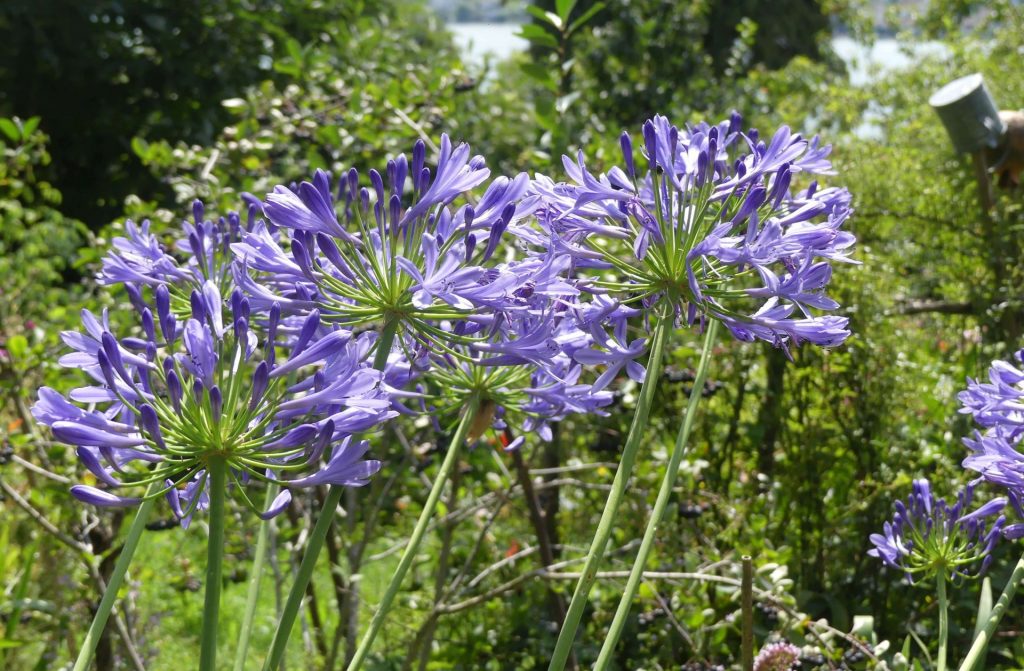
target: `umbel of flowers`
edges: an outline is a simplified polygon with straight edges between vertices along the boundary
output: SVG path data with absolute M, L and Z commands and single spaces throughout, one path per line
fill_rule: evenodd
M 506 255 L 500 244 L 505 229 L 518 217 L 526 216 L 516 208 L 528 185 L 527 175 L 495 178 L 473 206 L 462 194 L 483 183 L 491 174 L 480 156 L 470 158 L 470 147 L 463 143 L 453 148 L 448 137 L 443 135 L 435 172 L 425 165 L 426 145 L 417 141 L 410 161 L 404 154 L 388 162 L 384 174 L 369 170 L 370 189 L 360 185 L 359 173 L 353 168 L 337 183 L 337 199 L 330 176 L 322 170 L 293 190 L 279 185 L 262 206 L 270 222 L 243 233 L 241 242 L 232 246 L 243 267 L 261 272 L 256 280 L 241 272 L 240 282 L 256 303 L 280 302 L 286 312 L 302 314 L 316 305 L 325 321 L 350 327 L 372 325 L 385 334 L 380 343 L 386 354 L 397 334 L 405 347 L 424 346 L 442 348 L 449 342 L 464 340 L 449 327 L 457 320 L 487 320 L 490 314 L 505 308 L 528 279 L 505 265 Z M 288 232 L 289 240 L 275 240 L 269 226 Z
M 1015 352 L 1012 361 L 994 361 L 990 368 L 987 382 L 968 379 L 967 389 L 960 393 L 961 412 L 972 415 L 982 430 L 976 431 L 973 437 L 963 440 L 971 452 L 963 461 L 964 467 L 979 474 L 981 479 L 997 487 L 1004 488 L 1019 518 L 1024 516 L 1024 457 L 1021 450 L 1024 437 L 1024 371 L 1020 368 L 1024 360 L 1024 349 Z M 992 638 L 1019 585 L 1024 579 L 1024 555 L 1021 555 L 1000 597 L 983 629 L 977 635 L 960 668 L 965 670 L 973 668 L 983 657 L 988 643 Z M 1018 540 L 1024 536 L 1024 522 L 1004 526 L 1003 534 L 1007 539 Z
M 872 534 L 870 540 L 874 546 L 867 554 L 880 558 L 888 566 L 903 572 L 909 582 L 919 579 L 935 583 L 939 614 L 937 669 L 945 671 L 948 642 L 948 612 L 947 581 L 957 582 L 982 575 L 992 561 L 992 551 L 1001 536 L 1006 519 L 1001 512 L 1008 502 L 1005 497 L 992 499 L 975 510 L 969 511 L 974 495 L 974 485 L 969 485 L 959 493 L 954 505 L 935 497 L 927 480 L 919 479 L 913 482 L 912 492 L 905 503 L 897 500 L 893 520 L 884 524 L 883 534 Z
M 964 467 L 980 475 L 958 495 L 956 503 L 951 505 L 933 495 L 926 480 L 915 481 L 913 491 L 905 504 L 897 501 L 894 520 L 885 523 L 883 533 L 870 536 L 874 547 L 868 553 L 879 558 L 887 565 L 901 571 L 912 581 L 918 578 L 935 579 L 939 606 L 938 669 L 943 670 L 946 664 L 948 631 L 946 581 L 980 575 L 992 561 L 991 551 L 1001 535 L 1014 541 L 1024 536 L 1024 523 L 1007 524 L 1001 512 L 1009 501 L 1020 517 L 1024 480 L 1024 457 L 1019 450 L 1024 433 L 1024 372 L 1019 368 L 1024 356 L 1023 349 L 1015 354 L 1016 363 L 996 361 L 991 365 L 987 382 L 968 379 L 967 389 L 960 393 L 961 413 L 972 415 L 982 430 L 976 430 L 973 437 L 963 439 L 971 453 L 963 461 Z M 1023 555 L 1016 565 L 1000 596 L 959 668 L 968 671 L 978 664 L 1024 576 L 1024 559 Z M 995 498 L 973 511 L 968 510 L 976 486 L 982 482 L 1004 488 L 1009 496 Z M 998 516 L 990 525 L 987 519 Z
M 580 267 L 594 272 L 593 284 L 625 303 L 667 308 L 685 322 L 720 320 L 740 340 L 764 339 L 780 347 L 808 342 L 820 345 L 838 345 L 849 335 L 845 317 L 827 314 L 839 305 L 823 293 L 831 278 L 831 261 L 848 262 L 855 237 L 841 228 L 851 213 L 849 193 L 845 189 L 823 187 L 813 180 L 796 189 L 799 177 L 834 174 L 827 159 L 830 149 L 781 127 L 766 146 L 755 129 L 743 131 L 738 113 L 726 122 L 680 130 L 660 115 L 642 125 L 645 172 L 638 172 L 631 136 L 622 134 L 623 165 L 596 177 L 588 169 L 582 151 L 575 161 L 562 157 L 569 183 L 558 183 L 538 175 L 532 190 L 542 200 L 536 214 L 538 223 Z
M 1024 371 L 1020 368 L 1024 359 L 1024 349 L 1016 351 L 1013 362 L 996 361 L 991 365 L 987 383 L 968 379 L 968 388 L 958 395 L 962 405 L 961 412 L 972 415 L 984 431 L 976 431 L 974 437 L 964 440 L 972 453 L 962 462 L 965 467 L 980 474 L 987 482 L 1006 489 L 1018 509 L 1024 499 L 1024 453 L 1019 449 L 1024 438 Z M 1006 534 L 1013 539 L 1024 537 L 1024 523 L 1007 526 Z
M 572 359 L 572 354 L 592 344 L 591 335 L 577 327 L 574 296 L 562 296 L 558 300 L 532 293 L 525 307 L 494 316 L 491 327 L 475 333 L 470 344 L 450 342 L 439 350 L 423 347 L 409 363 L 410 377 L 415 380 L 416 401 L 437 425 L 438 433 L 453 435 L 424 508 L 397 569 L 348 667 L 355 670 L 363 664 L 427 527 L 429 519 L 441 490 L 439 484 L 448 478 L 460 445 L 473 442 L 491 430 L 497 433 L 497 442 L 507 450 L 519 449 L 530 433 L 550 441 L 550 424 L 572 413 L 598 413 L 613 400 L 612 393 L 583 380 L 584 367 Z M 457 328 L 459 332 L 468 332 L 476 327 L 469 326 Z
M 958 494 L 955 503 L 951 504 L 933 494 L 928 479 L 918 479 L 913 482 L 912 492 L 905 502 L 896 501 L 895 514 L 891 522 L 885 522 L 882 534 L 872 534 L 870 540 L 874 546 L 867 554 L 880 558 L 887 566 L 902 571 L 911 583 L 915 578 L 932 580 L 937 578 L 944 581 L 975 577 L 983 573 L 992 560 L 991 552 L 1001 535 L 1007 518 L 999 514 L 1007 504 L 1006 497 L 992 499 L 975 510 L 969 510 L 973 500 L 975 487 L 970 484 Z M 987 518 L 995 518 L 991 525 Z
M 265 344 L 248 325 L 251 315 L 247 300 L 236 289 L 229 302 L 223 301 L 214 283 L 207 281 L 204 292 L 193 291 L 191 317 L 180 325 L 170 310 L 169 291 L 162 285 L 155 290 L 155 312 L 145 305 L 140 315 L 141 337 L 117 338 L 111 333 L 106 313 L 100 321 L 90 311 L 82 311 L 86 332 L 65 332 L 62 339 L 76 352 L 61 357 L 61 365 L 82 369 L 96 384 L 72 390 L 70 399 L 103 408 L 86 411 L 52 389 L 43 388 L 32 413 L 62 441 L 75 446 L 81 462 L 105 488 L 77 484 L 71 493 L 85 502 L 100 506 L 130 506 L 142 502 L 139 496 L 119 496 L 126 489 L 149 498 L 165 496 L 175 514 L 186 524 L 194 511 L 209 506 L 210 465 L 224 465 L 241 500 L 254 509 L 245 485 L 262 480 L 299 488 L 324 483 L 360 485 L 381 466 L 379 462 L 359 460 L 369 445 L 353 437 L 396 414 L 380 384 L 382 375 L 355 357 L 359 351 L 348 332 L 336 330 L 313 342 L 312 335 L 319 327 L 319 317 L 313 312 L 287 348 L 275 346 L 281 333 L 279 309 L 271 308 Z M 312 370 L 326 361 L 349 368 L 349 375 L 328 382 Z M 259 514 L 265 518 L 280 512 L 291 498 L 286 488 L 270 509 Z M 287 477 L 310 469 L 318 473 Z M 308 377 L 288 380 L 300 371 Z M 320 458 L 329 457 L 321 471 Z
M 186 223 L 189 259 L 181 264 L 143 227 L 128 226 L 129 237 L 115 241 L 116 250 L 104 262 L 103 281 L 127 283 L 139 326 L 131 336 L 114 335 L 106 311 L 100 318 L 83 310 L 84 331 L 61 334 L 73 352 L 60 358 L 61 365 L 82 370 L 93 384 L 73 390 L 67 398 L 45 387 L 32 411 L 38 420 L 52 428 L 55 438 L 76 447 L 79 459 L 97 483 L 73 486 L 73 496 L 94 506 L 141 506 L 132 530 L 141 529 L 153 503 L 163 497 L 185 527 L 196 511 L 207 510 L 210 518 L 207 594 L 201 667 L 213 669 L 223 541 L 225 497 L 232 494 L 264 518 L 280 513 L 291 499 L 290 489 L 317 485 L 360 486 L 382 466 L 379 461 L 362 459 L 370 444 L 357 436 L 395 415 L 381 377 L 365 360 L 367 349 L 350 332 L 325 327 L 314 310 L 301 321 L 283 322 L 279 305 L 272 304 L 264 315 L 257 315 L 241 291 L 233 288 L 227 246 L 231 233 L 201 220 L 202 208 L 196 205 L 196 225 Z M 249 491 L 261 482 L 284 487 L 264 511 L 254 503 Z M 87 644 L 77 666 L 87 665 L 92 651 Z M 329 379 L 322 372 L 328 362 L 333 370 L 345 372 Z M 134 545 L 122 553 L 125 569 Z
M 592 346 L 591 334 L 576 327 L 578 289 L 566 277 L 572 263 L 568 256 L 549 249 L 518 259 L 513 247 L 501 243 L 508 227 L 530 215 L 535 200 L 524 200 L 530 181 L 526 174 L 494 178 L 475 199 L 465 194 L 491 177 L 484 161 L 463 144 L 455 146 L 444 135 L 433 172 L 426 164 L 426 144 L 417 142 L 410 159 L 403 155 L 389 161 L 384 172 L 368 171 L 369 186 L 363 186 L 354 168 L 336 181 L 323 170 L 293 188 L 277 187 L 262 204 L 268 220 L 243 231 L 232 249 L 236 256 L 236 280 L 256 307 L 279 303 L 285 313 L 299 320 L 316 309 L 325 322 L 346 327 L 374 328 L 379 332 L 374 363 L 397 386 L 417 385 L 417 390 L 394 390 L 404 412 L 430 408 L 432 416 L 448 417 L 457 427 L 406 549 L 350 666 L 361 666 L 406 574 L 462 446 L 493 425 L 499 429 L 513 421 L 529 432 L 570 412 L 590 412 L 611 401 L 611 393 L 596 391 L 582 379 L 583 363 L 573 360 L 571 351 Z M 330 517 L 321 514 L 277 629 L 267 667 L 279 664 Z M 332 489 L 322 510 L 334 511 L 340 491 Z
M 694 388 L 700 389 L 719 322 L 739 341 L 765 340 L 786 350 L 806 342 L 822 346 L 839 345 L 849 335 L 846 318 L 833 313 L 839 305 L 825 294 L 834 262 L 848 262 L 855 237 L 841 228 L 851 213 L 849 193 L 844 189 L 822 186 L 814 177 L 833 173 L 828 157 L 830 148 L 781 128 L 765 142 L 754 129 L 743 130 L 738 113 L 725 122 L 680 129 L 659 115 L 642 125 L 640 158 L 628 133 L 621 135 L 622 163 L 601 174 L 592 173 L 582 152 L 574 159 L 563 157 L 567 183 L 538 174 L 529 191 L 535 200 L 535 226 L 515 225 L 509 230 L 532 244 L 548 244 L 571 259 L 580 284 L 605 295 L 610 302 L 637 309 L 650 328 L 647 373 L 616 478 L 571 603 L 549 669 L 564 668 L 634 463 L 670 332 L 677 325 L 693 325 L 705 331 L 704 350 Z M 699 395 L 692 397 L 631 576 L 595 668 L 606 668 L 623 627 L 686 446 Z

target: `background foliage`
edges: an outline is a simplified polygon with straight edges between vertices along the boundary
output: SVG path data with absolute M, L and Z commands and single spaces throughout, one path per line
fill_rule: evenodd
M 1019 348 L 1023 332 L 1022 194 L 1003 191 L 992 219 L 981 216 L 968 162 L 955 155 L 926 97 L 949 79 L 978 70 L 1004 108 L 1024 101 L 1024 71 L 1020 71 L 1024 13 L 1013 3 L 931 3 L 915 21 L 900 23 L 905 43 L 939 37 L 944 52 L 855 87 L 827 45 L 837 20 L 868 40 L 874 23 L 859 5 L 798 1 L 784 3 L 662 2 L 580 3 L 540 3 L 524 30 L 531 50 L 503 63 L 466 64 L 440 21 L 425 8 L 408 2 L 340 3 L 282 1 L 12 3 L 0 5 L 0 352 L 0 520 L 0 667 L 54 669 L 72 659 L 118 545 L 119 516 L 84 509 L 69 499 L 66 478 L 80 479 L 73 453 L 36 430 L 27 409 L 41 383 L 65 389 L 75 382 L 56 367 L 60 329 L 76 328 L 77 309 L 122 308 L 126 297 L 96 290 L 90 276 L 125 217 L 154 219 L 168 235 L 196 196 L 220 213 L 240 207 L 241 192 L 258 194 L 322 168 L 370 167 L 442 131 L 468 141 L 498 170 L 559 170 L 557 155 L 583 147 L 609 165 L 616 160 L 617 133 L 658 111 L 680 122 L 725 117 L 734 107 L 763 131 L 782 123 L 823 134 L 833 145 L 839 181 L 855 194 L 859 265 L 836 273 L 837 298 L 849 314 L 854 338 L 828 353 L 800 349 L 790 363 L 777 350 L 720 343 L 692 454 L 651 563 L 660 572 L 738 576 L 737 557 L 751 553 L 759 568 L 758 641 L 781 637 L 811 647 L 802 668 L 866 668 L 877 655 L 890 668 L 929 662 L 912 638 L 933 635 L 933 603 L 866 555 L 868 540 L 914 477 L 926 475 L 950 493 L 967 478 L 959 467 L 969 423 L 956 414 L 955 393 L 994 358 Z M 564 574 L 593 532 L 637 389 L 624 382 L 611 417 L 562 423 L 552 444 L 528 444 L 521 461 L 485 445 L 469 454 L 395 619 L 384 632 L 375 668 L 542 669 L 556 633 L 554 602 L 573 582 L 538 574 L 537 535 L 548 534 Z M 374 447 L 389 465 L 372 487 L 347 499 L 291 651 L 308 668 L 336 668 L 387 579 L 426 490 L 423 484 L 443 438 L 424 423 L 403 425 Z M 97 660 L 99 668 L 190 668 L 198 629 L 203 525 L 184 531 L 164 519 L 146 536 L 118 627 L 111 627 Z M 619 650 L 619 669 L 734 666 L 739 641 L 736 586 L 678 578 L 646 583 Z M 696 353 L 692 334 L 681 331 L 650 427 L 653 432 L 615 539 L 609 570 L 627 568 L 688 390 Z M 300 530 L 319 505 L 314 493 L 277 524 L 253 650 L 266 649 L 280 593 L 304 540 Z M 225 655 L 231 655 L 251 552 L 256 528 L 240 511 L 230 524 Z M 591 660 L 621 593 L 614 577 L 596 589 L 580 659 Z M 954 650 L 966 646 L 979 586 L 970 583 L 955 593 Z M 1024 643 L 1010 636 L 993 643 L 989 668 L 1024 667 Z M 543 520 L 543 532 L 532 522 L 520 470 L 530 468 Z M 1024 623 L 1018 608 L 1003 626 L 1012 633 Z M 1001 561 L 992 573 L 995 586 L 1005 581 Z

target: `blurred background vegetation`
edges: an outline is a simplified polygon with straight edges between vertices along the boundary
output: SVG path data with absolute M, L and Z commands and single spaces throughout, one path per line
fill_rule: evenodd
M 0 669 L 57 669 L 72 660 L 118 550 L 122 515 L 86 509 L 70 499 L 67 483 L 83 479 L 73 452 L 36 428 L 27 410 L 41 384 L 67 389 L 78 381 L 58 368 L 59 331 L 78 328 L 79 307 L 122 309 L 126 296 L 97 289 L 92 279 L 102 255 L 127 218 L 156 221 L 169 236 L 196 196 L 218 213 L 241 208 L 240 196 L 304 178 L 317 168 L 380 167 L 387 157 L 444 132 L 467 142 L 497 170 L 560 173 L 560 154 L 582 148 L 606 167 L 617 161 L 617 135 L 659 112 L 681 124 L 740 112 L 765 134 L 783 122 L 833 143 L 837 177 L 854 194 L 860 265 L 838 271 L 833 285 L 855 335 L 836 351 L 798 350 L 792 362 L 772 348 L 724 342 L 718 348 L 690 462 L 655 551 L 654 568 L 678 576 L 645 584 L 615 661 L 620 669 L 708 669 L 735 666 L 739 639 L 736 587 L 677 574 L 736 577 L 738 556 L 752 554 L 759 569 L 758 641 L 787 639 L 809 647 L 801 668 L 901 668 L 897 651 L 917 669 L 930 666 L 916 640 L 933 637 L 934 603 L 867 555 L 868 540 L 915 477 L 926 476 L 949 495 L 968 478 L 959 466 L 969 422 L 957 415 L 955 393 L 992 360 L 1022 346 L 1022 192 L 1000 191 L 991 217 L 982 216 L 969 163 L 953 150 L 927 99 L 942 83 L 980 71 L 1003 110 L 1024 107 L 1024 7 L 1008 0 L 894 3 L 835 0 L 730 1 L 716 0 L 579 0 L 564 17 L 565 2 L 376 1 L 264 0 L 5 0 L 0 13 Z M 609 418 L 566 421 L 550 444 L 530 444 L 516 458 L 484 445 L 468 455 L 432 540 L 375 654 L 374 669 L 543 669 L 557 630 L 552 603 L 574 583 L 539 570 L 538 540 L 545 535 L 563 572 L 571 572 L 596 523 L 636 390 L 626 381 Z M 389 464 L 371 487 L 347 498 L 291 648 L 290 668 L 338 668 L 371 609 L 418 511 L 438 438 L 427 423 L 409 423 L 379 437 L 375 450 Z M 98 651 L 99 669 L 177 669 L 195 666 L 204 526 L 184 531 L 169 519 L 151 524 L 118 616 Z M 694 335 L 681 332 L 651 424 L 651 439 L 614 539 L 610 570 L 627 569 L 689 388 L 695 357 Z M 249 665 L 267 648 L 276 610 L 321 493 L 313 493 L 278 522 Z M 238 510 L 230 529 L 224 659 L 232 655 L 254 543 L 255 520 Z M 608 578 L 595 591 L 579 661 L 591 661 L 619 599 L 619 579 Z M 1024 616 L 1015 610 L 990 650 L 989 668 L 1024 668 Z M 954 649 L 969 641 L 979 586 L 971 582 L 954 593 Z M 1001 587 L 1009 563 L 996 561 L 992 581 Z M 529 484 L 544 515 L 531 518 Z

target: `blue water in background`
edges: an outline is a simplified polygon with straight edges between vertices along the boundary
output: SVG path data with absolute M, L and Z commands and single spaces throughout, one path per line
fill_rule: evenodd
M 858 43 L 848 36 L 839 35 L 832 39 L 832 45 L 835 51 L 846 63 L 850 72 L 851 83 L 856 86 L 868 83 L 881 74 L 911 65 L 917 56 L 946 54 L 946 50 L 940 42 L 915 43 L 909 53 L 896 38 L 879 38 L 870 46 Z M 488 55 L 493 59 L 502 59 L 528 46 L 526 40 L 516 36 L 520 26 L 512 23 L 452 23 L 447 26 L 454 34 L 456 42 L 466 55 L 469 62 L 480 65 Z

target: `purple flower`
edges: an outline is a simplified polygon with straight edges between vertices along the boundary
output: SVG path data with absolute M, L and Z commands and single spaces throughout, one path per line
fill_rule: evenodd
M 968 378 L 968 388 L 957 396 L 962 405 L 960 412 L 972 415 L 977 423 L 987 429 L 997 429 L 1009 439 L 1016 439 L 1024 428 L 1024 371 L 1020 366 L 1024 359 L 1024 348 L 1015 353 L 1016 363 L 996 360 L 990 367 L 988 384 Z
M 882 534 L 871 534 L 870 539 L 874 547 L 868 551 L 869 555 L 880 558 L 887 566 L 902 571 L 911 583 L 918 577 L 929 579 L 941 571 L 946 578 L 975 577 L 983 573 L 991 561 L 991 552 L 1000 537 L 1006 518 L 1000 513 L 1007 503 L 1006 497 L 993 499 L 973 511 L 967 512 L 973 500 L 974 485 L 969 485 L 958 494 L 956 502 L 950 506 L 945 500 L 934 497 L 927 479 L 914 480 L 912 492 L 905 503 L 897 501 L 892 522 L 885 522 Z M 991 523 L 988 518 L 999 516 Z
M 362 458 L 369 449 L 369 443 L 364 440 L 352 444 L 351 436 L 346 436 L 344 440 L 336 446 L 326 467 L 308 476 L 288 482 L 289 486 L 308 487 L 318 485 L 353 486 L 362 486 L 367 484 L 369 478 L 380 470 L 381 462 L 374 460 L 363 460 Z
M 268 197 L 263 209 L 280 237 L 275 238 L 258 222 L 231 247 L 242 265 L 236 267 L 236 280 L 257 307 L 276 301 L 286 313 L 303 315 L 316 306 L 325 322 L 350 327 L 394 323 L 399 343 L 407 348 L 427 345 L 439 351 L 462 337 L 451 332 L 451 323 L 462 319 L 485 320 L 517 303 L 516 291 L 537 278 L 498 269 L 509 260 L 498 252 L 505 231 L 530 214 L 532 205 L 522 202 L 531 180 L 524 174 L 511 179 L 502 176 L 492 180 L 474 206 L 462 195 L 481 185 L 490 175 L 481 157 L 471 157 L 467 144 L 454 145 L 443 135 L 435 172 L 426 167 L 426 147 L 421 141 L 415 145 L 411 159 L 402 154 L 389 162 L 383 174 L 371 169 L 367 174 L 369 186 L 361 186 L 359 173 L 353 168 L 339 179 L 336 193 L 329 174 L 319 170 L 310 181 L 291 189 L 279 185 Z
M 453 150 L 448 135 L 442 135 L 439 158 L 434 179 L 428 183 L 429 176 L 425 175 L 422 170 L 416 175 L 417 164 L 422 165 L 422 159 L 416 159 L 423 152 L 422 143 L 414 151 L 413 172 L 413 183 L 422 193 L 418 200 L 403 216 L 403 221 L 410 222 L 422 217 L 437 205 L 446 205 L 463 193 L 471 190 L 486 180 L 490 173 L 484 164 L 483 157 L 477 156 L 470 160 L 470 147 L 464 143 L 460 144 Z
M 433 415 L 454 416 L 475 394 L 480 402 L 482 419 L 475 440 L 489 426 L 498 432 L 498 439 L 508 450 L 517 447 L 524 441 L 510 438 L 516 433 L 535 434 L 546 441 L 552 439 L 551 424 L 571 414 L 599 414 L 613 399 L 612 393 L 584 379 L 584 368 L 573 356 L 595 345 L 591 334 L 580 327 L 576 317 L 588 309 L 575 307 L 576 295 L 553 296 L 532 292 L 528 298 L 522 297 L 517 308 L 501 314 L 478 332 L 471 345 L 454 345 L 458 349 L 452 354 L 429 354 L 421 378 L 424 388 L 438 392 L 423 394 L 423 402 Z
M 825 293 L 832 276 L 832 262 L 848 262 L 855 239 L 841 228 L 851 213 L 849 194 L 843 189 L 821 188 L 814 181 L 797 191 L 795 181 L 807 175 L 832 175 L 827 148 L 781 127 L 767 145 L 757 140 L 757 131 L 740 132 L 737 118 L 712 126 L 703 123 L 683 131 L 659 116 L 643 124 L 643 141 L 649 172 L 643 177 L 637 175 L 631 140 L 621 140 L 626 170 L 613 167 L 604 175 L 592 175 L 581 152 L 575 161 L 562 159 L 569 182 L 560 184 L 538 175 L 529 194 L 538 225 L 513 227 L 513 233 L 532 245 L 547 245 L 571 258 L 578 269 L 601 268 L 603 277 L 592 280 L 595 290 L 606 291 L 616 297 L 637 296 L 648 307 L 659 301 L 669 301 L 677 315 L 691 322 L 707 318 L 723 320 L 735 336 L 744 340 L 762 339 L 784 348 L 807 341 L 820 346 L 837 346 L 849 335 L 844 318 L 827 314 L 840 306 Z M 790 316 L 798 307 L 802 318 Z
M 985 481 L 1006 488 L 1015 506 L 1024 500 L 1024 455 L 1020 451 L 1021 440 L 1024 436 L 1024 370 L 1020 369 L 1024 357 L 1024 349 L 1014 354 L 1015 362 L 995 361 L 990 368 L 987 383 L 968 378 L 968 388 L 959 394 L 961 413 L 971 414 L 984 431 L 976 431 L 973 437 L 965 438 L 964 442 L 972 453 L 963 460 L 963 466 L 979 473 Z M 1008 536 L 1024 535 L 1024 525 L 1013 525 L 1006 530 Z
M 576 362 L 586 365 L 602 365 L 606 368 L 593 385 L 595 390 L 604 389 L 624 369 L 629 378 L 637 382 L 642 382 L 645 375 L 645 368 L 635 360 L 645 352 L 645 342 L 641 337 L 627 342 L 626 333 L 627 323 L 625 319 L 614 320 L 613 333 L 611 337 L 602 329 L 591 329 L 595 341 L 594 346 L 575 351 L 572 356 Z
M 963 460 L 962 464 L 965 468 L 978 472 L 985 481 L 998 486 L 1006 488 L 1016 501 L 1024 501 L 1024 455 L 1018 449 L 1020 440 L 1010 440 L 1005 432 L 991 430 L 986 433 L 976 432 L 973 438 L 965 438 L 964 442 L 972 453 Z
M 460 290 L 465 291 L 467 285 L 473 285 L 484 272 L 482 268 L 462 267 L 464 261 L 459 253 L 449 252 L 439 259 L 440 253 L 436 237 L 428 233 L 423 233 L 421 240 L 421 249 L 423 257 L 423 268 L 422 272 L 414 263 L 403 257 L 398 257 L 396 261 L 400 268 L 415 280 L 412 296 L 412 305 L 417 308 L 429 308 L 438 299 L 461 310 L 472 310 L 473 303 L 459 295 Z
M 104 257 L 102 269 L 97 278 L 101 284 L 126 284 L 133 297 L 133 303 L 138 303 L 135 292 L 142 286 L 187 286 L 186 292 L 211 280 L 217 285 L 223 287 L 226 279 L 230 279 L 230 244 L 239 239 L 243 226 L 239 214 L 232 212 L 216 221 L 204 220 L 205 208 L 199 200 L 193 202 L 193 222 L 182 221 L 183 238 L 176 242 L 172 251 L 167 249 L 150 230 L 150 221 L 143 221 L 140 226 L 129 220 L 125 225 L 125 236 L 114 237 L 113 250 Z M 252 228 L 255 222 L 256 210 L 254 205 L 250 205 L 246 228 Z
M 50 388 L 42 388 L 32 414 L 51 428 L 56 439 L 76 446 L 81 463 L 107 488 L 78 485 L 71 492 L 78 499 L 98 506 L 128 506 L 138 504 L 141 482 L 162 482 L 146 496 L 164 495 L 184 525 L 208 502 L 205 462 L 214 455 L 227 459 L 234 487 L 257 481 L 275 480 L 288 487 L 304 487 L 323 482 L 359 486 L 380 467 L 379 462 L 364 460 L 365 442 L 354 445 L 350 436 L 372 428 L 395 415 L 382 384 L 383 374 L 368 367 L 366 339 L 322 326 L 316 311 L 297 324 L 283 324 L 277 307 L 270 310 L 263 340 L 249 326 L 254 318 L 247 299 L 237 290 L 225 301 L 211 279 L 191 292 L 191 317 L 177 330 L 162 284 L 156 291 L 156 305 L 141 304 L 142 337 L 116 338 L 105 315 L 101 321 L 84 311 L 85 332 L 63 334 L 76 353 L 61 358 L 62 365 L 84 370 L 97 384 L 71 391 L 70 399 L 101 406 L 87 411 Z M 344 370 L 344 377 L 328 381 L 319 369 Z M 288 498 L 282 495 L 265 514 L 280 512 Z M 131 496 L 120 495 L 121 488 L 135 490 Z M 156 323 L 166 324 L 157 334 Z
M 180 281 L 189 277 L 189 272 L 179 267 L 179 261 L 165 252 L 157 237 L 150 232 L 150 223 L 147 219 L 140 226 L 129 220 L 125 225 L 126 237 L 115 237 L 112 244 L 115 250 L 104 257 L 102 269 L 98 277 L 101 284 L 124 283 L 154 285 Z

